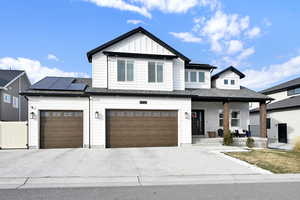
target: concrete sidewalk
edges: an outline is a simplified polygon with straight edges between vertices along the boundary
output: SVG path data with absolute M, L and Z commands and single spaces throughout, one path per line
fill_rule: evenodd
M 300 182 L 300 174 L 268 174 L 260 175 L 224 175 L 180 176 L 145 177 L 85 177 L 61 177 L 57 178 L 53 177 L 49 178 L 0 178 L 0 189 L 14 189 L 37 188 L 65 188 L 88 187 L 104 187 L 137 186 L 149 186 L 172 185 L 181 185 L 216 184 L 225 184 L 248 183 L 269 183 L 292 182 Z

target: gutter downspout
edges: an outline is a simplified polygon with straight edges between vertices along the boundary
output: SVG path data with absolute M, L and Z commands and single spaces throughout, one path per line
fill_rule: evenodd
M 29 119 L 27 119 L 27 142 L 26 147 L 27 145 L 27 149 L 29 149 Z M 26 98 L 27 104 L 27 108 L 28 110 L 27 114 L 27 118 L 28 118 L 29 111 L 28 98 L 27 96 L 24 96 L 25 100 Z
M 88 97 L 89 101 L 89 149 L 91 149 L 91 107 L 90 109 L 91 106 L 91 102 L 90 104 L 91 97 L 90 96 Z

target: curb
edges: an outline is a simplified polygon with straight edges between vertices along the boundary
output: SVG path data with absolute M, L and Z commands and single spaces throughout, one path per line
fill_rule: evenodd
M 22 189 L 45 188 L 67 188 L 90 187 L 112 187 L 135 186 L 141 187 L 142 186 L 184 185 L 197 185 L 220 184 L 228 184 L 251 183 L 269 183 L 292 182 L 300 182 L 300 174 L 258 174 L 240 175 L 235 174 L 231 175 L 210 175 L 188 176 L 162 176 L 153 177 L 149 176 L 137 177 L 136 176 L 130 177 L 62 177 L 20 178 L 0 178 L 0 189 Z

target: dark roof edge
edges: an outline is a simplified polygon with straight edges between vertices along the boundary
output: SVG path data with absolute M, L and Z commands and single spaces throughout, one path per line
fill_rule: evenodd
M 185 63 L 185 68 L 188 69 L 217 69 L 217 67 L 212 65 L 207 64 L 193 63 L 187 63 L 186 65 Z
M 141 32 L 143 33 L 170 51 L 184 60 L 188 62 L 192 61 L 187 57 L 185 56 L 181 53 L 176 50 L 172 47 L 167 44 L 154 35 L 143 28 L 142 27 L 138 27 L 126 33 L 121 35 L 116 38 L 105 43 L 87 52 L 88 61 L 91 62 L 92 58 L 92 54 L 93 55 L 98 52 L 122 40 L 127 38 L 136 33 Z
M 294 108 L 299 108 L 300 110 L 300 106 L 298 105 L 294 105 L 296 106 L 288 106 L 279 108 L 267 109 L 267 111 L 273 111 L 286 110 Z M 248 112 L 252 113 L 256 113 L 260 111 L 256 109 L 255 109 L 253 109 Z
M 40 93 L 24 92 L 20 92 L 22 93 L 18 93 L 22 96 L 47 96 L 62 97 L 88 97 L 91 96 L 85 93 L 80 93 L 82 94 L 76 93 Z
M 273 94 L 279 92 L 288 91 L 286 90 L 293 89 L 299 87 L 300 87 L 300 84 L 295 84 L 295 85 L 282 88 L 278 89 L 270 90 L 268 89 L 272 89 L 271 88 L 260 91 L 258 92 L 260 93 L 268 95 L 269 94 Z M 268 91 L 265 91 L 266 90 Z
M 268 100 L 270 99 L 260 98 L 252 98 L 236 97 L 202 97 L 195 95 L 194 96 L 193 94 L 192 99 L 196 100 L 200 100 L 205 101 L 205 100 L 212 101 L 219 101 L 223 100 L 221 101 L 238 102 L 263 102 Z
M 103 51 L 103 55 L 104 54 L 108 56 L 118 56 L 122 57 L 137 58 L 141 58 L 158 59 L 174 59 L 179 57 L 175 55 L 168 55 L 152 54 L 148 54 L 132 53 L 117 52 L 107 51 Z

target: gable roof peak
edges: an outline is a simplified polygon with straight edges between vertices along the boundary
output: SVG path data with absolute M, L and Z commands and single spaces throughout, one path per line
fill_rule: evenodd
M 144 34 L 159 44 L 173 53 L 184 60 L 184 61 L 188 62 L 192 61 L 187 57 L 183 55 L 183 54 L 176 50 L 172 47 L 164 42 L 154 35 L 142 27 L 140 26 L 136 28 L 131 30 L 130 31 L 119 36 L 114 39 L 103 44 L 94 49 L 93 49 L 88 52 L 87 53 L 88 61 L 91 62 L 92 60 L 92 56 L 100 51 L 121 41 L 135 34 L 140 32 Z
M 232 66 L 230 66 L 228 67 L 212 76 L 212 80 L 217 79 L 220 75 L 224 73 L 224 72 L 231 71 L 237 74 L 238 76 L 239 74 L 240 79 L 243 79 L 245 76 L 245 74 L 244 74 L 236 68 Z

